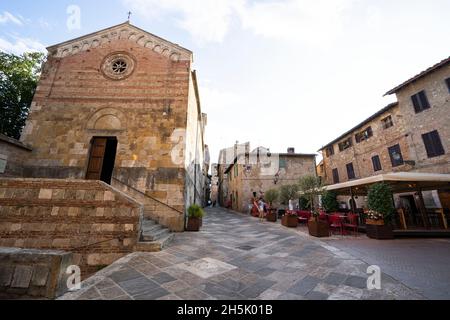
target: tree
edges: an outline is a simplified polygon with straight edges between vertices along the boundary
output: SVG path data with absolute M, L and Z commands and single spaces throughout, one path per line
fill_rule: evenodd
M 18 139 L 25 124 L 40 74 L 42 64 L 44 60 L 44 53 L 25 53 L 21 56 L 0 52 L 0 132 L 10 137 Z
M 283 205 L 288 205 L 290 200 L 293 200 L 297 198 L 299 189 L 298 190 L 298 185 L 285 185 L 280 188 L 280 200 Z
M 302 178 L 299 182 L 299 188 L 303 196 L 308 199 L 309 205 L 314 213 L 316 216 L 317 214 L 315 203 L 315 199 L 320 195 L 323 193 L 323 185 L 321 179 L 318 177 L 313 175 L 309 175 Z
M 275 189 L 271 189 L 271 190 L 266 191 L 264 196 L 266 201 L 268 202 L 271 207 L 275 201 L 276 202 L 278 200 L 279 196 L 279 191 Z
M 395 209 L 393 202 L 393 195 L 392 190 L 389 185 L 383 183 L 379 183 L 371 186 L 368 191 L 368 205 L 369 209 L 379 213 L 383 215 L 385 221 L 389 221 Z
M 326 191 L 323 195 L 322 200 L 322 204 L 326 212 L 334 212 L 338 211 L 339 207 L 339 204 L 337 200 L 337 195 L 335 192 L 331 191 Z

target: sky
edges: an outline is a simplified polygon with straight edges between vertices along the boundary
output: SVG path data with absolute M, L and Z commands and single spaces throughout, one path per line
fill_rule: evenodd
M 395 100 L 395 96 L 383 97 L 384 93 L 423 70 L 450 56 L 450 0 L 191 0 L 70 0 L 0 0 L 0 50 L 18 54 L 32 50 L 45 51 L 45 47 L 124 22 L 128 12 L 132 12 L 131 23 L 194 52 L 194 67 L 198 73 L 202 108 L 208 115 L 206 142 L 210 147 L 213 162 L 217 160 L 220 149 L 231 147 L 236 142 L 251 142 L 252 148 L 262 146 L 270 148 L 272 152 L 285 152 L 288 147 L 295 147 L 297 153 L 314 153 L 324 145 Z

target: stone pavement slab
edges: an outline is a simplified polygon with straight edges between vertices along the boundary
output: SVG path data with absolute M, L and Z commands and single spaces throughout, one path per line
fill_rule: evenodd
M 203 300 L 228 299 L 306 300 L 365 299 L 370 300 L 393 299 L 424 299 L 420 292 L 410 288 L 395 277 L 388 274 L 382 274 L 382 290 L 367 290 L 367 269 L 373 261 L 369 262 L 345 248 L 335 245 L 336 239 L 325 241 L 310 237 L 299 229 L 288 229 L 278 223 L 260 222 L 255 218 L 218 208 L 208 209 L 201 232 L 176 234 L 174 241 L 162 252 L 150 253 L 133 253 L 119 260 L 83 282 L 81 291 L 66 294 L 59 299 L 86 299 Z M 354 243 L 364 243 L 359 238 Z M 441 288 L 441 293 L 445 296 L 445 290 Z

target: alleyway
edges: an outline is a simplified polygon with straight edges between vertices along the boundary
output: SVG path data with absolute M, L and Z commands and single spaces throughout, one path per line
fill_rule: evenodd
M 86 281 L 81 291 L 68 294 L 62 299 L 255 299 L 312 300 L 327 299 L 425 299 L 421 295 L 394 279 L 384 274 L 382 278 L 382 289 L 369 291 L 367 287 L 367 264 L 343 251 L 296 231 L 285 228 L 280 225 L 266 222 L 261 223 L 256 219 L 222 209 L 214 208 L 207 211 L 203 229 L 200 233 L 189 233 L 177 234 L 173 243 L 161 253 L 135 253 L 120 260 Z

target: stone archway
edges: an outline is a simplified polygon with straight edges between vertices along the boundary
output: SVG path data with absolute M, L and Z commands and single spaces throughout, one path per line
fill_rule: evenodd
M 126 116 L 121 110 L 114 108 L 107 107 L 109 108 L 104 108 L 97 111 L 90 117 L 85 128 L 90 130 L 109 131 L 116 131 L 125 130 L 127 126 Z

